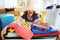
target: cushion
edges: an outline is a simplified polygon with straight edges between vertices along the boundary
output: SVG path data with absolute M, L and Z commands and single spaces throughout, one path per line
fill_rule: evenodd
M 10 14 L 0 14 L 0 28 L 2 28 L 2 29 L 6 26 L 10 24 L 10 23 L 14 21 L 14 15 Z
M 14 16 L 19 16 L 20 15 L 18 11 L 9 11 L 11 12 L 7 12 L 7 14 L 14 14 Z
M 0 8 L 0 14 L 6 13 L 5 8 Z

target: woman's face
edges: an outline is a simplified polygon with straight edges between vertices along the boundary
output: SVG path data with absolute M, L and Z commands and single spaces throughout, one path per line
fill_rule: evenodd
M 33 14 L 33 11 L 31 10 L 28 10 L 27 12 L 29 17 L 30 15 L 30 18 Z

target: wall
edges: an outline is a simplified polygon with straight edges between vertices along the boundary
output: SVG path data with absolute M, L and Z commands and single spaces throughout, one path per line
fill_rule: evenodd
M 60 0 L 57 0 L 57 4 L 59 4 L 60 6 Z
M 17 7 L 17 0 L 0 0 L 0 8 L 8 8 Z
M 56 16 L 55 26 L 59 31 L 60 29 L 60 9 L 58 9 Z
M 4 6 L 4 1 L 2 0 L 0 0 L 0 8 L 3 8 Z
M 4 0 L 4 7 L 6 8 L 10 8 L 17 7 L 17 0 Z

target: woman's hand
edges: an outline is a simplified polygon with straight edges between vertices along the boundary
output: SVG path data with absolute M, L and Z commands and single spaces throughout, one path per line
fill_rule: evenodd
M 25 22 L 25 19 L 24 19 L 20 17 L 21 18 L 18 20 L 23 21 Z

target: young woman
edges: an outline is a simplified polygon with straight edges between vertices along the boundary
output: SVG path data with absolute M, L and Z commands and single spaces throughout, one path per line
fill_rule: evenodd
M 39 18 L 36 12 L 32 10 L 27 10 L 27 12 L 26 10 L 22 16 L 23 19 L 28 22 L 32 22 Z
M 27 12 L 26 10 L 22 16 L 21 16 L 25 21 L 29 22 L 33 22 L 37 19 L 39 18 L 36 12 L 32 10 L 27 10 Z M 48 26 L 46 27 L 51 26 L 47 23 L 41 23 L 40 21 L 40 25 L 43 26 Z

